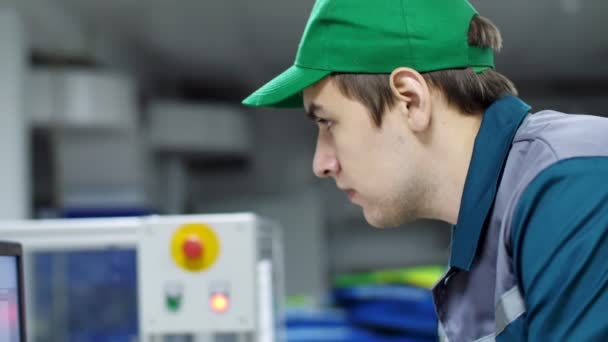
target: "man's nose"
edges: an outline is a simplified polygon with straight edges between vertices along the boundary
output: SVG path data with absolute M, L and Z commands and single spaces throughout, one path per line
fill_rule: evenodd
M 340 170 L 340 165 L 336 157 L 335 152 L 328 144 L 318 141 L 317 144 L 313 161 L 313 171 L 316 176 L 322 178 L 334 176 L 338 174 Z

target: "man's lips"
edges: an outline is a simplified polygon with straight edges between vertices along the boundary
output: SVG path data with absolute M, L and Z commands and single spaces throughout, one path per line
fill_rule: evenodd
M 340 184 L 337 184 L 338 189 L 346 193 L 347 197 L 352 201 L 355 196 L 357 192 L 353 189 L 352 188 L 348 188 Z
M 344 190 L 343 190 L 347 195 L 349 199 L 350 200 L 352 201 L 356 193 L 356 191 L 352 189 L 346 189 Z

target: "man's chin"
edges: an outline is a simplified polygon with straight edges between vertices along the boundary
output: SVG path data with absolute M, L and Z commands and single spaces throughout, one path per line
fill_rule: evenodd
M 363 208 L 363 214 L 368 224 L 376 228 L 382 229 L 389 228 L 395 228 L 405 224 L 414 223 L 417 219 L 413 218 L 405 218 L 389 217 L 379 212 L 369 212 Z
M 382 215 L 378 213 L 368 213 L 364 208 L 363 213 L 363 214 L 367 223 L 373 227 L 380 229 L 388 228 L 392 228 L 396 226 L 394 225 L 393 225 L 386 221 Z

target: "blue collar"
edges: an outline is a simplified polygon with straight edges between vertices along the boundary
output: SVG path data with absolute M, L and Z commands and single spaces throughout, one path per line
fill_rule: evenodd
M 502 176 L 502 170 L 516 132 L 525 117 L 532 108 L 515 96 L 506 96 L 493 103 L 484 113 L 480 129 L 474 143 L 473 153 L 465 183 L 457 224 L 453 228 L 453 234 L 451 250 L 450 266 L 468 271 L 472 265 L 483 229 L 490 211 L 493 205 L 499 182 Z

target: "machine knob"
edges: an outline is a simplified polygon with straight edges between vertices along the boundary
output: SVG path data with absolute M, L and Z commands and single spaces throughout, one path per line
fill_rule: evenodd
M 187 259 L 200 259 L 204 252 L 204 248 L 202 243 L 200 239 L 197 235 L 190 235 L 183 243 L 182 248 L 183 252 Z

